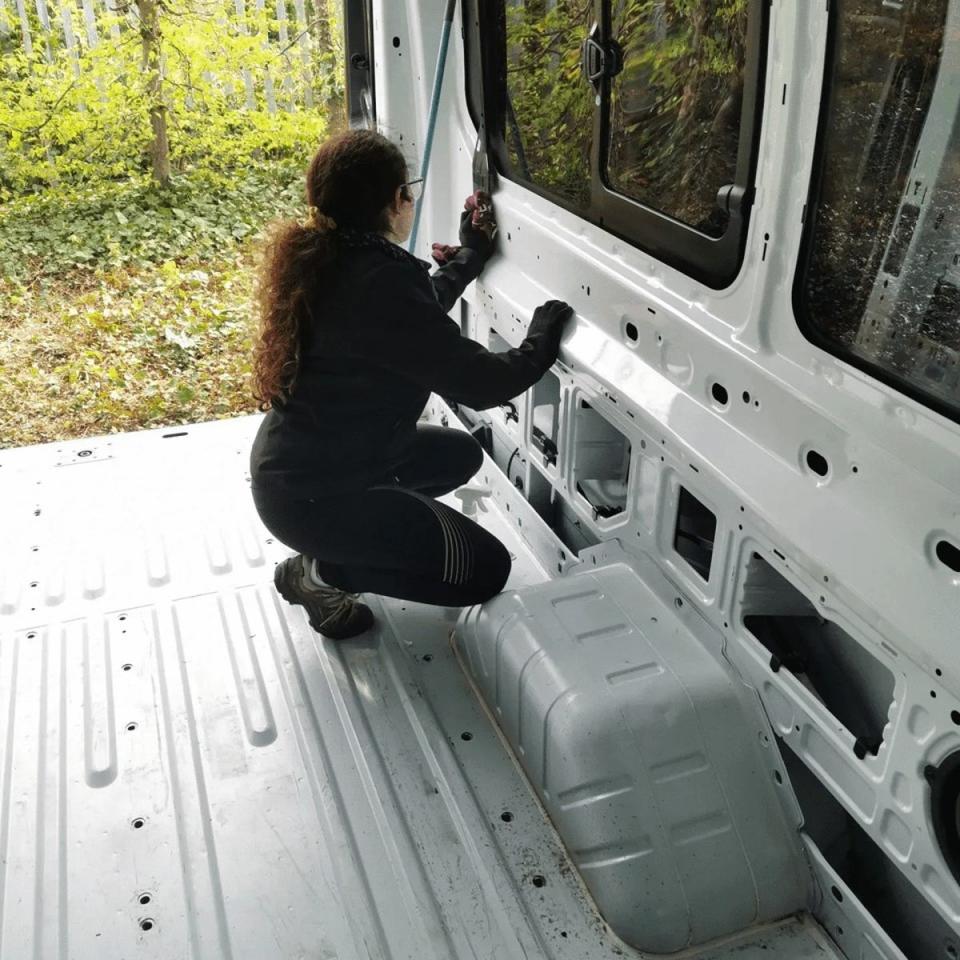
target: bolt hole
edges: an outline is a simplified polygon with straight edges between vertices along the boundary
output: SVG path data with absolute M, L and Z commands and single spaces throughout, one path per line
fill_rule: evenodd
M 37 636 L 35 632 L 31 632 L 27 634 L 27 639 L 33 639 Z
M 138 726 L 136 722 L 130 722 L 126 724 L 125 728 L 127 732 L 134 732 Z
M 936 691 L 932 690 L 930 692 L 930 697 L 935 699 L 937 696 Z
M 145 931 L 148 931 L 152 929 L 154 925 L 154 921 L 150 918 L 145 918 L 140 921 L 140 928 Z
M 809 450 L 806 455 L 806 461 L 807 465 L 812 472 L 821 477 L 826 476 L 829 470 L 829 464 L 826 458 L 816 450 Z
M 126 615 L 124 614 L 122 614 L 117 618 L 121 621 L 123 621 L 127 619 Z
M 513 818 L 513 814 L 509 811 L 504 811 L 500 817 L 503 822 L 508 823 L 512 822 Z
M 30 582 L 30 588 L 35 588 L 39 585 L 37 581 Z
M 132 664 L 128 663 L 126 663 L 122 665 L 121 669 L 125 672 L 132 670 Z
M 751 395 L 750 395 L 749 391 L 744 391 L 742 394 L 742 399 L 745 404 L 749 404 L 751 399 Z
M 400 40 L 399 36 L 394 36 L 392 39 L 392 43 L 394 48 L 399 48 L 400 44 Z
M 461 739 L 465 741 L 469 741 L 473 739 L 473 734 L 468 731 L 464 731 L 461 735 Z
M 936 545 L 935 552 L 938 560 L 954 572 L 960 572 L 960 550 L 947 540 L 941 540 Z
M 950 715 L 952 722 L 956 725 L 960 725 L 960 711 L 956 710 L 952 710 Z
M 432 661 L 433 659 L 433 655 L 428 653 L 423 656 L 423 661 L 428 663 Z
M 831 892 L 833 896 L 837 902 L 843 902 L 843 895 L 839 888 L 834 884 L 831 888 Z
M 136 817 L 131 822 L 131 826 L 135 829 L 139 829 L 143 828 L 145 824 L 145 820 L 141 817 Z
M 638 327 L 633 322 L 627 322 L 625 325 L 625 332 L 627 339 L 635 343 L 639 337 Z
M 138 900 L 141 905 L 146 905 L 150 903 L 152 899 L 151 895 L 148 893 L 143 893 L 139 896 Z
M 532 882 L 535 887 L 540 888 L 544 887 L 546 884 L 546 880 L 544 876 L 538 874 L 532 877 Z
M 711 395 L 718 405 L 724 407 L 728 404 L 729 400 L 728 392 L 722 384 L 715 382 L 711 388 Z

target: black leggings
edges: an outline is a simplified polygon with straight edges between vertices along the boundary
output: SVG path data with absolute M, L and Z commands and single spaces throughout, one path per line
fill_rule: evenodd
M 482 467 L 482 450 L 473 437 L 463 431 L 418 424 L 416 441 L 408 458 L 394 468 L 395 482 L 372 486 L 355 494 L 293 499 L 265 486 L 253 486 L 254 503 L 265 526 L 280 542 L 317 561 L 318 572 L 326 583 L 353 593 L 367 592 L 438 605 L 459 606 L 483 602 L 502 590 L 510 571 L 511 558 L 503 543 L 472 520 L 432 498 L 451 492 L 471 478 Z

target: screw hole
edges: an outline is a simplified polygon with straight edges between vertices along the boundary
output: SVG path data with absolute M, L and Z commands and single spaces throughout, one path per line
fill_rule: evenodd
M 473 734 L 468 731 L 464 731 L 461 735 L 461 739 L 465 741 L 469 741 L 473 739 Z
M 128 663 L 126 663 L 122 665 L 121 669 L 125 672 L 132 670 L 132 664 Z
M 829 470 L 829 464 L 826 458 L 816 450 L 809 450 L 806 455 L 806 461 L 807 465 L 812 472 L 821 477 L 826 476 Z
M 130 732 L 134 732 L 138 726 L 136 722 L 128 722 L 125 727 L 126 731 Z
M 715 381 L 711 388 L 711 395 L 718 405 L 724 407 L 728 404 L 729 400 L 728 390 L 721 384 Z
M 152 899 L 151 895 L 148 893 L 143 893 L 139 896 L 138 900 L 141 905 L 146 905 L 150 903 Z
M 140 921 L 140 928 L 145 931 L 148 931 L 152 929 L 154 925 L 154 921 L 150 918 L 145 918 Z
M 744 391 L 742 394 L 742 399 L 745 404 L 749 404 L 751 399 L 751 395 L 750 395 L 749 391 Z
M 503 822 L 508 823 L 512 822 L 513 818 L 513 814 L 509 811 L 504 811 L 500 817 Z
M 831 888 L 831 892 L 833 896 L 837 902 L 843 902 L 843 894 L 835 884 Z
M 941 540 L 936 544 L 935 552 L 938 560 L 954 572 L 960 572 L 960 550 L 951 543 L 946 540 Z
M 136 817 L 131 822 L 131 826 L 135 829 L 139 829 L 143 828 L 145 824 L 145 820 L 141 817 Z
M 433 659 L 433 655 L 428 653 L 423 656 L 423 661 L 428 663 L 432 661 Z
M 625 332 L 627 339 L 635 343 L 639 337 L 638 329 L 634 323 L 630 322 L 625 324 Z
M 546 884 L 546 880 L 544 876 L 537 874 L 532 877 L 532 882 L 535 887 L 540 888 L 544 887 Z
M 121 621 L 125 621 L 127 619 L 126 614 L 122 614 L 117 618 Z

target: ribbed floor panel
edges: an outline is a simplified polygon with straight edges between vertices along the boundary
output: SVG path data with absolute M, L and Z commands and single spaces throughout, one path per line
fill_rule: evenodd
M 272 588 L 272 566 L 289 553 L 260 526 L 249 497 L 245 462 L 257 418 L 0 452 L 4 541 L 0 585 L 0 956 L 3 960 L 115 958 L 309 958 L 313 960 L 496 958 L 602 958 L 633 954 L 605 930 L 552 831 L 464 678 L 447 642 L 458 611 L 372 598 L 379 626 L 365 639 L 335 645 L 313 633 L 300 609 L 286 606 Z M 748 959 L 834 957 L 819 931 L 809 922 L 791 922 L 703 956 Z M 480 517 L 517 554 L 513 586 L 545 575 L 493 509 Z

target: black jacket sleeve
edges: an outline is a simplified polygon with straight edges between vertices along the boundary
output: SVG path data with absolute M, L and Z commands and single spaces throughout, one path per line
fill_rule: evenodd
M 467 285 L 479 275 L 485 260 L 478 251 L 463 247 L 451 261 L 435 270 L 430 277 L 436 298 L 445 312 L 449 312 Z
M 478 343 L 463 336 L 457 324 L 449 318 L 434 294 L 429 277 L 410 265 L 393 262 L 384 265 L 369 278 L 362 318 L 351 326 L 348 350 L 445 397 L 479 410 L 495 406 L 519 395 L 540 379 L 557 358 L 562 330 L 561 324 L 533 323 L 527 337 L 520 346 L 501 353 L 490 352 Z

